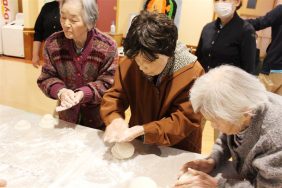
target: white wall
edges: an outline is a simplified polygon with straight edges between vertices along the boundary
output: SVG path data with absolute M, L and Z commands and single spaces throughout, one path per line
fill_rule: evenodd
M 34 26 L 38 13 L 38 0 L 22 0 L 22 4 L 24 17 L 24 27 L 27 28 L 34 28 Z
M 24 15 L 24 27 L 27 28 L 34 28 L 35 22 L 40 12 L 42 7 L 47 1 L 45 0 L 22 0 L 23 11 Z
M 212 21 L 213 15 L 213 0 L 182 0 L 182 9 L 180 18 L 179 31 L 179 39 L 186 44 L 193 45 L 197 45 L 200 35 L 202 29 L 205 24 Z M 132 13 L 138 13 L 143 7 L 144 0 L 118 0 L 117 27 L 117 32 L 125 34 L 128 28 L 129 20 L 129 15 Z
M 242 8 L 239 9 L 239 14 L 243 16 L 251 16 L 253 17 L 262 16 L 269 11 L 272 10 L 275 4 L 275 0 L 257 0 L 256 8 L 254 9 L 250 9 L 246 8 L 247 4 L 247 0 L 243 0 L 243 3 Z
M 213 0 L 183 0 L 182 5 L 182 10 L 180 19 L 179 30 L 179 40 L 180 40 L 186 44 L 197 46 L 203 26 L 209 22 L 211 22 L 213 17 Z
M 129 18 L 131 14 L 135 13 L 139 13 L 142 8 L 143 8 L 143 4 L 144 0 L 118 0 L 117 3 L 117 16 L 116 25 L 117 33 L 121 33 L 125 35 L 128 29 L 129 23 Z

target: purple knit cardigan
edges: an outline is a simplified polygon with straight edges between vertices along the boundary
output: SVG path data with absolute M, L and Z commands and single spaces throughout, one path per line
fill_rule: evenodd
M 82 53 L 78 55 L 75 51 L 73 40 L 67 39 L 62 31 L 55 33 L 46 40 L 44 51 L 44 63 L 41 74 L 37 81 L 38 85 L 45 95 L 53 99 L 57 99 L 58 91 L 63 88 L 66 88 L 74 90 L 80 90 L 84 92 L 84 97 L 79 104 L 65 111 L 59 112 L 59 118 L 66 121 L 74 123 L 79 123 L 86 126 L 96 128 L 103 129 L 103 123 L 100 117 L 99 110 L 102 97 L 105 91 L 112 86 L 114 74 L 118 63 L 118 57 L 116 43 L 109 37 L 95 29 L 93 29 L 88 32 L 86 42 Z

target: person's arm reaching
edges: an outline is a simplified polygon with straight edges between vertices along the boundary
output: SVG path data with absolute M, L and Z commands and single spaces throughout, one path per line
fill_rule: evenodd
M 40 65 L 40 54 L 39 56 L 40 52 L 41 44 L 43 42 L 39 41 L 34 41 L 33 44 L 32 60 L 32 63 L 35 68 L 38 68 Z
M 247 23 L 246 28 L 243 34 L 240 49 L 240 55 L 241 63 L 240 67 L 247 72 L 251 74 L 255 74 L 256 54 L 256 45 L 255 32 L 252 27 L 248 24 Z
M 265 15 L 266 16 L 259 17 L 255 19 L 247 19 L 248 22 L 254 27 L 256 31 L 270 27 L 276 24 L 279 25 L 281 25 L 282 23 L 282 5 L 279 5 L 276 7 Z

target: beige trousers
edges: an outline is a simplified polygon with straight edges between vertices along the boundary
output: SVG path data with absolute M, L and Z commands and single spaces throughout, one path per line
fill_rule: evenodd
M 270 73 L 269 75 L 263 74 L 259 74 L 258 78 L 265 86 L 268 91 L 275 93 L 282 96 L 282 73 Z

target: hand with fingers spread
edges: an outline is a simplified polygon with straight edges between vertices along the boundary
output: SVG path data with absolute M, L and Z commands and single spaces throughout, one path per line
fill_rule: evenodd
M 120 138 L 120 135 L 124 133 L 128 128 L 129 126 L 127 122 L 124 119 L 120 118 L 116 118 L 108 125 L 105 131 L 104 137 L 104 141 L 107 142 L 111 142 L 109 143 L 115 142 L 119 142 Z
M 187 173 L 191 175 L 190 177 L 181 181 L 178 180 L 175 185 L 174 188 L 216 188 L 218 184 L 218 180 L 215 178 L 201 171 L 193 170 L 195 169 L 188 168 L 186 172 Z
M 179 175 L 180 176 L 185 173 L 187 172 L 188 168 L 190 168 L 196 170 L 201 171 L 208 174 L 215 168 L 215 163 L 214 159 L 210 158 L 206 159 L 201 159 L 190 161 L 186 163 L 181 167 L 181 171 Z

